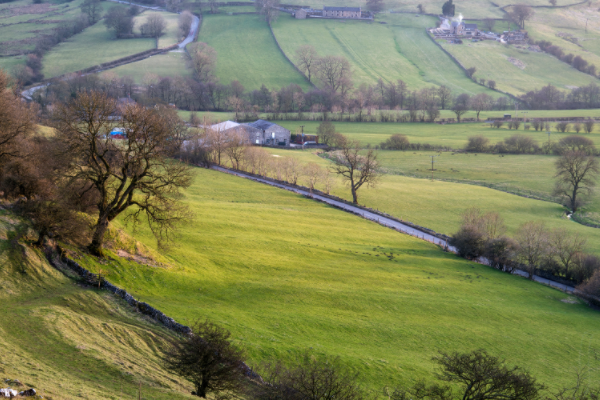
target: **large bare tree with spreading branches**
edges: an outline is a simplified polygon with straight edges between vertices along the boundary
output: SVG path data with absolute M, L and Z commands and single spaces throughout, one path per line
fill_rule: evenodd
M 126 218 L 136 224 L 145 217 L 159 244 L 163 245 L 169 241 L 177 223 L 189 218 L 189 213 L 179 200 L 180 190 L 191 185 L 190 167 L 169 158 L 179 151 L 185 129 L 178 116 L 169 109 L 145 108 L 134 104 L 119 109 L 116 101 L 99 92 L 79 92 L 77 97 L 69 103 L 58 106 L 53 116 L 54 125 L 64 152 L 68 154 L 72 164 L 67 177 L 74 182 L 80 182 L 78 190 L 82 193 L 88 191 L 97 191 L 97 219 L 89 250 L 93 255 L 103 256 L 104 237 L 110 222 L 123 213 L 130 210 Z M 123 130 L 124 140 L 113 139 L 110 133 L 117 126 Z
M 352 86 L 352 72 L 350 63 L 345 57 L 329 55 L 318 59 L 315 65 L 315 74 L 323 86 L 333 93 L 341 93 L 343 96 Z
M 378 182 L 381 175 L 377 158 L 377 152 L 372 149 L 363 151 L 358 141 L 350 140 L 344 137 L 338 143 L 339 150 L 333 153 L 335 164 L 332 171 L 343 178 L 351 190 L 354 204 L 358 204 L 358 191 L 364 184 L 368 187 L 374 187 Z
M 573 212 L 577 211 L 581 203 L 581 194 L 590 194 L 592 190 L 595 186 L 597 177 L 600 172 L 600 167 L 596 157 L 589 155 L 583 151 L 566 151 L 556 162 L 556 176 L 557 180 L 554 192 L 555 194 L 564 198 Z

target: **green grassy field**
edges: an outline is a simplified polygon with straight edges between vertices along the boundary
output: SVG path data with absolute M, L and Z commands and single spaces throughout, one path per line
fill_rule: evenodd
M 190 398 L 191 385 L 164 371 L 160 358 L 161 350 L 175 335 L 135 313 L 125 302 L 116 300 L 112 295 L 83 287 L 50 266 L 40 251 L 28 248 L 26 252 L 26 263 L 24 269 L 9 256 L 7 235 L 12 231 L 17 220 L 11 215 L 0 211 L 0 305 L 0 370 L 1 386 L 6 387 L 5 378 L 16 379 L 37 390 L 38 394 L 48 399 L 138 399 L 137 391 L 141 382 L 143 399 L 181 399 Z
M 435 179 L 462 182 L 495 188 L 502 191 L 554 201 L 552 194 L 554 186 L 555 162 L 558 156 L 534 155 L 506 155 L 501 157 L 497 155 L 487 154 L 478 154 L 418 152 L 381 151 L 379 159 L 386 173 L 417 177 L 426 179 L 431 177 L 431 160 L 429 156 L 436 155 L 433 175 Z M 594 193 L 588 198 L 589 203 L 580 210 L 584 213 L 592 213 L 596 220 L 600 220 L 600 190 L 596 189 Z
M 164 11 L 156 11 L 146 10 L 134 19 L 135 25 L 134 32 L 139 34 L 141 26 L 145 23 L 147 18 L 151 15 L 156 14 L 161 15 L 165 19 L 166 25 L 165 34 L 158 39 L 158 48 L 164 48 L 179 42 L 181 38 L 178 26 L 178 14 Z
M 526 198 L 474 184 L 468 184 L 426 179 L 431 175 L 426 170 L 431 167 L 431 160 L 428 153 L 420 152 L 406 156 L 392 152 L 382 152 L 384 170 L 390 169 L 392 174 L 383 175 L 376 189 L 361 189 L 359 196 L 359 203 L 385 212 L 397 217 L 449 235 L 457 231 L 460 225 L 462 212 L 471 207 L 477 207 L 482 210 L 499 212 L 504 219 L 510 234 L 514 234 L 522 223 L 532 220 L 544 221 L 549 228 L 564 228 L 571 232 L 579 232 L 588 238 L 588 250 L 600 256 L 600 229 L 583 226 L 566 218 L 564 208 L 556 203 Z M 532 172 L 505 181 L 497 175 L 498 170 L 504 165 L 504 161 L 493 161 L 493 156 L 481 158 L 488 161 L 491 165 L 480 163 L 477 171 L 477 161 L 465 161 L 462 165 L 469 165 L 471 171 L 464 172 L 465 180 L 473 181 L 480 179 L 486 182 L 501 183 L 524 190 L 538 191 L 544 194 L 550 184 L 550 175 L 554 169 L 549 162 L 544 163 L 548 170 L 537 177 L 541 182 L 534 185 L 530 182 L 536 179 L 535 171 L 543 169 L 537 166 Z M 303 163 L 315 162 L 325 167 L 329 166 L 330 162 L 319 157 L 311 151 L 285 150 L 269 150 L 280 156 L 299 157 Z M 340 180 L 332 193 L 349 201 L 353 200 L 350 191 Z M 442 161 L 450 157 L 470 157 L 479 160 L 481 155 L 462 156 L 443 153 L 443 159 L 437 167 L 446 171 L 453 167 L 450 161 Z M 514 165 L 510 170 L 517 173 L 518 166 L 526 167 L 531 165 L 530 159 L 507 156 Z M 589 208 L 590 213 L 598 211 L 599 206 L 597 193 Z M 456 176 L 453 171 L 448 171 L 439 178 Z M 393 174 L 407 170 L 406 176 Z
M 444 41 L 440 41 L 443 47 L 456 57 L 465 68 L 476 67 L 477 71 L 475 75 L 478 79 L 495 80 L 498 89 L 516 95 L 523 95 L 528 91 L 538 89 L 550 83 L 564 90 L 586 85 L 598 81 L 593 77 L 578 71 L 552 56 L 547 54 L 523 49 L 519 49 L 514 46 L 506 46 L 494 41 L 487 41 L 472 43 L 467 41 L 462 45 L 449 44 Z
M 521 134 L 533 137 L 540 145 L 549 140 L 546 131 L 524 130 L 522 124 L 519 130 L 509 130 L 506 125 L 499 129 L 491 128 L 489 124 L 483 122 L 477 123 L 445 124 L 447 125 L 420 123 L 362 123 L 334 122 L 337 131 L 359 141 L 364 145 L 370 144 L 372 146 L 378 145 L 383 142 L 393 134 L 405 134 L 412 143 L 427 143 L 438 146 L 447 146 L 454 149 L 462 149 L 466 145 L 469 136 L 482 135 L 489 138 L 491 145 L 515 134 Z M 304 125 L 304 133 L 315 134 L 320 123 L 316 121 L 278 121 L 277 123 L 295 133 L 299 125 Z M 551 139 L 554 143 L 567 136 L 575 133 L 560 133 L 552 128 Z M 596 146 L 600 147 L 600 127 L 595 131 L 588 135 L 583 134 L 595 142 Z
M 246 90 L 259 89 L 263 83 L 271 89 L 279 88 L 291 84 L 297 84 L 306 89 L 310 87 L 303 77 L 289 64 L 278 50 L 265 22 L 260 19 L 258 15 L 241 15 L 237 16 L 217 15 L 205 15 L 198 40 L 207 43 L 216 49 L 218 56 L 216 74 L 222 84 L 227 84 L 234 80 L 240 81 Z
M 167 268 L 147 267 L 118 258 L 101 267 L 110 269 L 109 279 L 184 323 L 207 317 L 231 329 L 235 339 L 248 350 L 251 364 L 276 357 L 290 360 L 306 349 L 322 354 L 337 355 L 363 376 L 362 380 L 369 389 L 380 391 L 382 387 L 411 382 L 430 374 L 433 366 L 429 358 L 439 350 L 470 350 L 482 347 L 529 369 L 544 382 L 553 387 L 570 382 L 569 370 L 587 365 L 596 380 L 598 363 L 592 354 L 600 343 L 598 313 L 581 304 L 565 304 L 566 295 L 555 290 L 463 260 L 439 250 L 434 246 L 288 192 L 213 171 L 197 170 L 194 184 L 185 194 L 185 200 L 196 214 L 196 219 L 184 227 L 176 248 L 163 254 L 171 265 Z M 153 242 L 148 231 L 143 227 L 135 238 L 149 245 Z M 418 180 L 411 180 L 420 185 L 405 189 L 418 202 L 415 188 L 431 194 Z M 502 206 L 508 209 L 528 200 L 517 198 Z M 85 258 L 82 262 L 91 268 L 97 268 L 93 259 Z M 503 204 L 507 199 L 500 196 L 493 204 Z M 546 212 L 528 201 L 538 214 Z M 405 198 L 396 196 L 395 203 L 404 204 Z M 462 205 L 450 200 L 454 209 Z M 391 261 L 383 253 L 394 255 Z M 382 190 L 372 191 L 378 197 Z M 414 212 L 424 211 L 421 205 Z
M 572 53 L 576 56 L 579 55 L 592 64 L 600 68 L 600 17 L 597 12 L 597 7 L 590 7 L 591 3 L 587 3 L 574 7 L 559 9 L 539 9 L 528 24 L 528 29 L 530 33 L 530 37 L 535 40 L 547 40 L 560 47 L 566 53 Z M 565 39 L 569 37 L 573 38 L 576 43 Z
M 297 20 L 287 15 L 282 15 L 273 26 L 274 32 L 283 50 L 290 59 L 294 60 L 296 48 L 306 44 L 313 45 L 320 55 L 340 55 L 346 57 L 353 65 L 353 79 L 356 86 L 362 83 L 373 85 L 380 79 L 388 82 L 400 79 L 406 82 L 410 90 L 416 90 L 426 87 L 446 85 L 456 92 L 478 93 L 487 90 L 468 79 L 458 67 L 430 41 L 425 32 L 425 27 L 434 23 L 432 18 L 417 19 L 412 16 L 394 15 L 381 17 L 387 25 L 373 24 L 357 21 L 321 20 L 311 19 Z M 377 46 L 372 46 L 372 42 L 377 42 Z
M 133 78 L 136 84 L 143 84 L 144 77 L 148 74 L 154 74 L 163 77 L 191 77 L 193 72 L 187 65 L 188 57 L 186 53 L 180 52 L 170 52 L 161 54 L 136 62 L 117 67 L 101 74 L 105 76 L 113 73 L 121 77 L 128 76 Z
M 73 72 L 147 50 L 155 48 L 155 39 L 148 38 L 115 40 L 113 32 L 108 30 L 101 20 L 83 32 L 56 46 L 43 57 L 43 74 L 47 78 Z

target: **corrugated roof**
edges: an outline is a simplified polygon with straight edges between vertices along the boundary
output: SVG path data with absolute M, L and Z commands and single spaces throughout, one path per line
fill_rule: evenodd
M 343 11 L 360 12 L 362 8 L 358 7 L 324 7 L 324 11 Z
M 477 24 L 465 24 L 465 28 L 468 30 L 477 30 Z

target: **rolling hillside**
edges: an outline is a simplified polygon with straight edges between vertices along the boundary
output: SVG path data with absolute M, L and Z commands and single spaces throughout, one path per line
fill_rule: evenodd
M 194 183 L 184 196 L 197 217 L 182 230 L 176 249 L 164 253 L 170 265 L 168 269 L 147 267 L 122 259 L 109 263 L 110 280 L 132 291 L 137 296 L 185 323 L 206 317 L 226 326 L 249 352 L 251 364 L 275 358 L 290 359 L 309 347 L 318 354 L 337 355 L 363 376 L 363 381 L 370 390 L 379 391 L 383 387 L 412 382 L 429 374 L 433 366 L 429 358 L 439 350 L 469 350 L 482 347 L 530 369 L 542 381 L 554 387 L 571 381 L 567 371 L 589 365 L 592 379 L 596 379 L 598 362 L 593 355 L 600 342 L 596 332 L 600 325 L 597 313 L 558 291 L 463 260 L 441 251 L 434 246 L 288 192 L 213 171 L 198 169 Z M 433 191 L 422 189 L 425 197 L 417 197 L 413 182 L 405 179 L 400 187 L 412 196 L 410 219 L 424 212 L 424 198 L 433 195 Z M 475 187 L 469 192 L 456 185 L 451 190 L 477 200 L 487 190 Z M 381 196 L 391 181 L 386 181 L 381 190 L 362 192 L 367 205 L 373 196 Z M 425 218 L 439 218 L 434 227 L 442 230 L 452 229 L 437 212 Z M 143 227 L 136 238 L 149 245 L 154 243 L 148 230 Z M 90 268 L 98 268 L 94 260 L 85 257 L 81 261 Z M 407 198 L 396 194 L 394 204 L 402 205 Z M 494 206 L 506 202 L 506 198 L 497 195 Z M 516 198 L 505 207 L 514 208 L 521 199 Z M 460 208 L 450 199 L 447 207 Z M 528 200 L 532 210 L 540 207 Z
M 96 399 L 112 399 L 137 398 L 140 385 L 144 399 L 181 399 L 192 398 L 188 384 L 163 370 L 160 359 L 161 349 L 174 338 L 173 334 L 134 313 L 126 303 L 117 300 L 106 292 L 84 287 L 50 266 L 41 252 L 30 248 L 26 249 L 26 258 L 15 257 L 8 242 L 18 220 L 4 210 L 0 210 L 0 301 L 0 369 L 1 387 L 6 387 L 5 379 L 18 379 L 29 387 L 34 387 L 43 398 L 59 400 L 77 398 Z
M 401 79 L 407 83 L 409 90 L 416 90 L 427 87 L 445 85 L 457 92 L 466 92 L 472 94 L 483 92 L 494 93 L 474 83 L 442 52 L 431 41 L 426 35 L 425 27 L 434 24 L 432 18 L 422 18 L 418 19 L 411 15 L 393 15 L 377 16 L 387 24 L 372 24 L 356 21 L 322 20 L 309 19 L 305 20 L 296 20 L 287 15 L 282 15 L 273 26 L 273 30 L 283 50 L 290 59 L 294 59 L 296 49 L 302 45 L 308 44 L 314 46 L 320 55 L 340 55 L 346 57 L 354 68 L 353 79 L 357 88 L 362 82 L 373 86 L 380 78 L 385 82 L 395 81 Z

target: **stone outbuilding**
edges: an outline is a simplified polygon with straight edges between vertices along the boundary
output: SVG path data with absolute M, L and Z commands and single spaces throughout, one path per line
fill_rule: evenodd
M 250 143 L 258 145 L 283 146 L 289 146 L 291 137 L 291 132 L 288 130 L 272 122 L 260 119 L 254 122 L 241 125 L 247 127 L 248 127 L 247 132 Z
M 323 17 L 334 18 L 361 18 L 361 7 L 324 7 L 323 12 Z

